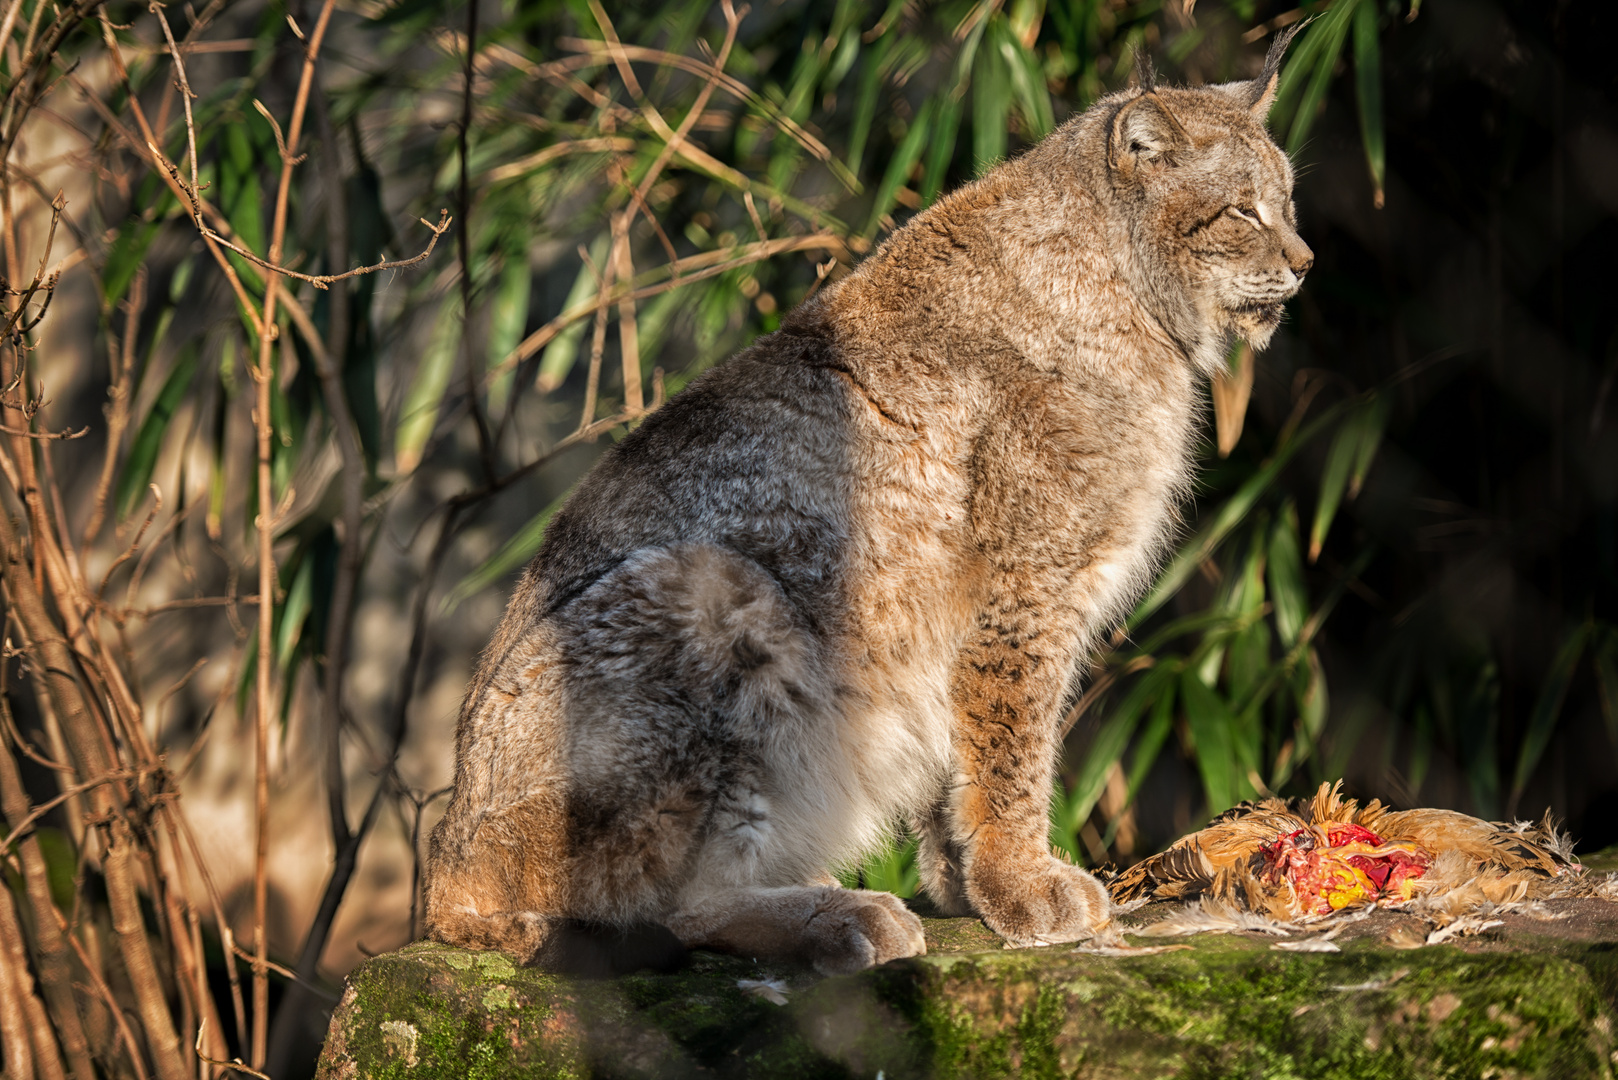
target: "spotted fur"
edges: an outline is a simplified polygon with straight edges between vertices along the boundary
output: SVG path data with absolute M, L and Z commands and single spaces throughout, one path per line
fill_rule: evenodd
M 1148 86 L 1110 96 L 1030 150 L 919 214 L 852 273 L 785 318 L 780 329 L 692 383 L 607 454 L 554 520 L 471 684 L 458 725 L 455 792 L 428 850 L 425 912 L 432 937 L 544 962 L 564 920 L 610 926 L 661 923 L 688 945 L 801 958 L 826 971 L 846 971 L 924 950 L 917 919 L 889 896 L 838 889 L 826 871 L 852 862 L 906 820 L 919 836 L 923 885 L 943 910 L 976 915 L 1015 944 L 1085 939 L 1109 918 L 1108 893 L 1088 874 L 1048 854 L 1047 811 L 1059 715 L 1091 643 L 1127 610 L 1154 570 L 1188 479 L 1203 376 L 1216 369 L 1234 332 L 1262 346 L 1313 258 L 1294 230 L 1291 166 L 1263 131 L 1275 64 L 1261 81 L 1188 90 Z

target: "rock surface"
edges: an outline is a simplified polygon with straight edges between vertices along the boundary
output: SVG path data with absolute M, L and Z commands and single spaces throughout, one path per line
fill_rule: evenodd
M 1332 1077 L 1606 1078 L 1618 1073 L 1618 902 L 1566 899 L 1548 904 L 1550 919 L 1512 915 L 1480 934 L 1423 946 L 1426 928 L 1407 916 L 1384 911 L 1344 929 L 1335 952 L 1282 951 L 1271 936 L 1206 934 L 1174 941 L 1190 948 L 1109 958 L 1065 946 L 1013 951 L 970 919 L 926 919 L 929 954 L 852 976 L 824 980 L 807 971 L 696 952 L 679 972 L 587 981 L 518 968 L 505 956 L 421 943 L 369 960 L 354 971 L 334 1017 L 318 1072 L 322 1080 L 355 1078 L 638 1077 L 1120 1077 Z M 1618 849 L 1586 860 L 1593 870 L 1618 870 Z

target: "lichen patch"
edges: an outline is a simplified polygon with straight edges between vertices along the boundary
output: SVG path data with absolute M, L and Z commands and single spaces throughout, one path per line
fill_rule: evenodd
M 387 1020 L 380 1023 L 383 1043 L 390 1057 L 402 1061 L 407 1068 L 413 1068 L 418 1064 L 417 1049 L 419 1033 L 416 1027 L 409 1022 L 398 1020 Z

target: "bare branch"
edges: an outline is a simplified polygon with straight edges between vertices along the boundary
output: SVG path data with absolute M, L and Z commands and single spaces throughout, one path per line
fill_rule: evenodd
M 0 852 L 12 847 L 14 843 L 31 830 L 35 822 L 72 797 L 110 783 L 139 778 L 151 771 L 144 769 L 136 770 L 116 769 L 88 781 L 63 789 L 56 797 L 34 806 L 30 812 L 12 827 L 8 835 L 0 841 Z
M 16 429 L 0 424 L 0 433 L 39 440 L 71 440 L 81 438 L 88 434 L 91 429 L 87 426 L 76 433 L 66 428 L 60 432 L 38 432 L 22 429 Z
M 203 1053 L 202 1048 L 202 1042 L 206 1021 L 198 1026 L 197 1036 L 194 1045 L 194 1052 L 201 1061 L 212 1066 L 228 1069 L 263 1080 L 270 1080 L 269 1076 L 244 1064 L 239 1057 L 228 1061 L 215 1059 Z
M 382 260 L 375 264 L 355 268 L 340 274 L 328 275 L 308 275 L 277 265 L 230 241 L 212 228 L 198 225 L 204 236 L 236 253 L 248 261 L 275 274 L 307 282 L 318 289 L 325 290 L 334 282 L 386 270 L 399 269 L 420 263 L 431 255 L 439 238 L 445 233 L 454 219 L 450 217 L 447 210 L 442 210 L 437 226 L 424 219 L 417 219 L 433 233 L 425 249 L 414 257 L 401 260 Z M 294 165 L 304 158 L 293 159 Z

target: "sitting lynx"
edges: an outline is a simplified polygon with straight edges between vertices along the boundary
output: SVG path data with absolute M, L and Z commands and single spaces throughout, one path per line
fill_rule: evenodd
M 1060 718 L 1091 643 L 1123 614 L 1150 576 L 1186 487 L 1204 377 L 1219 369 L 1232 333 L 1265 345 L 1313 259 L 1294 227 L 1291 165 L 1264 130 L 1285 39 L 1254 82 L 1184 89 L 1142 86 L 1107 97 L 1033 148 L 919 214 L 855 270 L 786 317 L 781 328 L 695 381 L 606 454 L 554 520 L 484 657 L 459 716 L 454 794 L 430 841 L 426 921 L 432 938 L 553 964 L 564 926 L 660 924 L 687 946 L 804 961 L 833 974 L 925 951 L 920 921 L 892 894 L 841 889 L 829 874 L 885 840 L 902 820 L 918 835 L 921 884 L 944 912 L 975 916 L 1016 945 L 1084 939 L 1109 919 L 1109 895 L 1090 875 L 1049 853 L 1047 813 Z

